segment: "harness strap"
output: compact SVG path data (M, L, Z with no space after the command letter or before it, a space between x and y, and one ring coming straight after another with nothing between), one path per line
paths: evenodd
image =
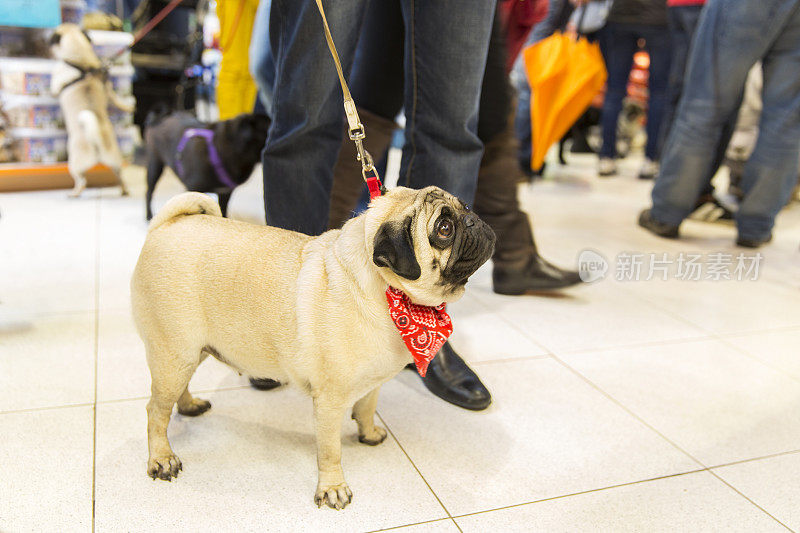
M195 137L202 137L206 143L210 161L220 182L231 189L237 188L238 184L232 180L223 164L219 153L213 143L214 133L212 130L205 128L190 128L184 131L177 148L176 167L179 176L183 177L182 153L189 140Z
M101 78L105 82L108 78L108 70L102 67L92 67L88 68L84 66L65 60L64 62L71 67L79 71L80 75L76 78L68 82L59 89L58 96L67 88L83 80L88 76L95 75Z
M326 40L334 62L342 89L345 114L347 119L349 138L355 143L357 151L357 160L361 162L362 170L362 176L368 186L371 200L382 194L383 188L376 170L371 156L362 145L365 137L365 129L360 120L355 103L352 98L344 76L343 71L322 4L322 0L315 0L322 19Z

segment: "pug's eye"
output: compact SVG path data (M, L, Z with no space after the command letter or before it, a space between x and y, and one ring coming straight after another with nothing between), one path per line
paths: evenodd
M437 223L436 231L439 238L445 240L449 239L453 233L453 225L451 220L447 218L444 218Z

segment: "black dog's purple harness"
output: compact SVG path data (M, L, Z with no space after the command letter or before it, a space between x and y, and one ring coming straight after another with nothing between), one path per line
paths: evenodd
M196 137L201 137L205 139L208 152L209 159L220 182L224 185L232 189L236 188L239 185L233 181L225 169L219 154L213 143L214 133L211 129L197 128L188 128L184 133L178 145L177 150L176 165L179 176L183 177L182 153L185 146L190 139Z

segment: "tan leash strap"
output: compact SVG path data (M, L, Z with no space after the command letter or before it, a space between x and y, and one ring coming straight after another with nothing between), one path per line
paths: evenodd
M365 130L363 125L360 121L356 106L353 100L346 82L340 60L333 40L322 4L322 0L315 0L322 19L326 40L333 59L335 64L342 90L344 102L344 108L348 124L348 131L350 139L354 141L357 151L357 160L361 162L362 168L362 176L366 182L368 173L372 173L377 178L377 173L375 169L371 155L363 148L363 141L365 137Z

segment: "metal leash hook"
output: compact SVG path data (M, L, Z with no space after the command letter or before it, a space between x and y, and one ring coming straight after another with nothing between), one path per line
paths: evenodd
M362 171L362 176L368 186L371 200L382 194L383 188L372 158L362 145L366 136L365 129L359 118L356 106L345 81L340 61L330 31L324 11L321 0L315 0L322 19L327 43L335 64L343 94L343 103L348 125L349 138L355 143L357 152L357 160L361 163Z

